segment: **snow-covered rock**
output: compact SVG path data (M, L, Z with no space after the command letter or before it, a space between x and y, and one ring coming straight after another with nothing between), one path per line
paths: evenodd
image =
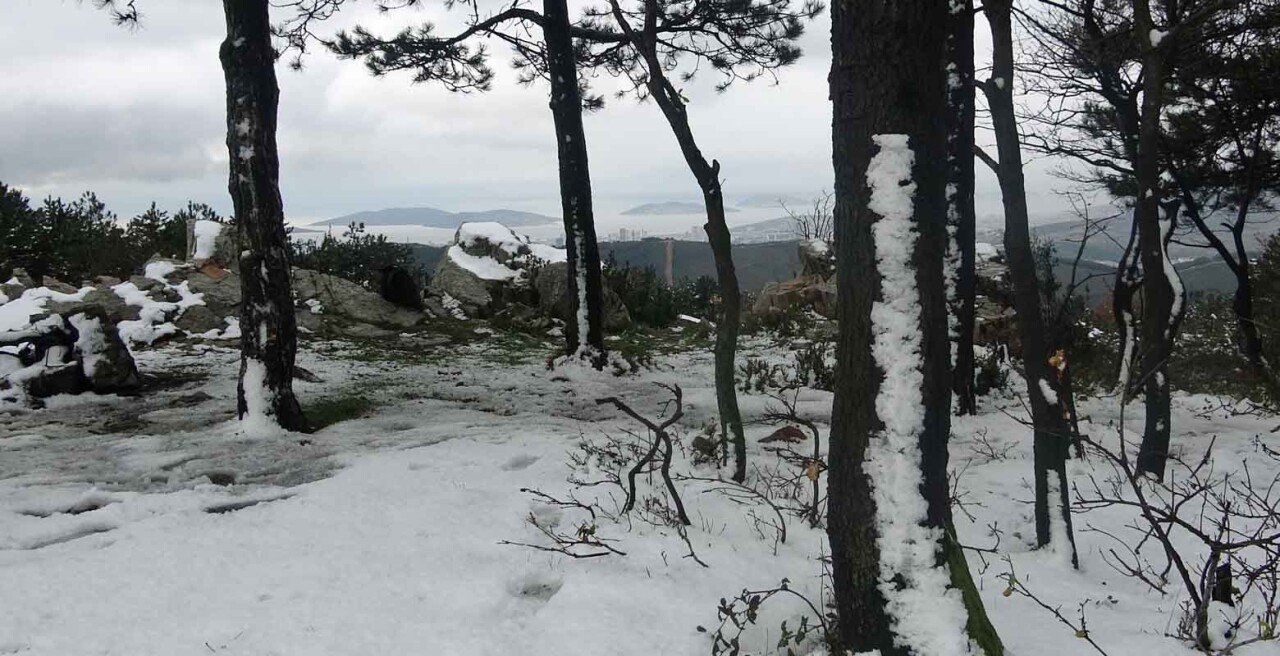
M798 247L802 276L819 276L825 279L834 273L835 267L835 257L834 252L826 241L821 239L809 239L800 241Z
M446 251L431 281L431 289L436 295L454 298L469 316L489 316L510 302L532 302L532 298L524 298L530 289L534 271L566 260L565 251L553 247L534 243L499 222L463 223L456 231L454 241Z

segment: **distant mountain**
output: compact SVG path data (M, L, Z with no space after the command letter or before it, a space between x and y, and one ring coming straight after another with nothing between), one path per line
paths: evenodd
M413 225L438 228L455 228L464 222L492 221L502 223L510 227L540 225L551 223L558 223L560 219L534 213L507 209L500 209L472 212L452 212L430 207L417 207L415 208L392 208L379 210L358 212L310 224L314 226L328 225L345 226L351 223L363 223L368 226L381 225Z
M700 203L676 201L663 202L642 204L624 211L620 214L629 215L653 216L658 215L692 215L705 213L705 206ZM731 207L725 207L726 213L730 213L740 211Z

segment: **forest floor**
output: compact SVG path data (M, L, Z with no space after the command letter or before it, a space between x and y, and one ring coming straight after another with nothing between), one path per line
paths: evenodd
M0 654L481 655L710 654L721 620L716 609L745 590L769 590L786 578L795 593L772 596L741 637L742 653L775 654L784 629L821 624L830 594L824 563L826 535L791 510L810 501L804 469L758 441L777 428L754 421L779 402L763 394L742 394L753 488L769 491L773 505L725 484L703 480L721 475L713 465L692 465L693 441L716 415L710 353L672 336L640 372L619 376L571 366L547 369L551 343L482 331L461 343L409 336L392 343L305 341L299 362L322 380L295 385L306 409L325 426L313 434L245 435L232 419L238 352L226 347L176 341L137 353L153 391L140 397L59 397L40 410L0 409ZM1085 612L1089 636L1112 656L1197 653L1173 638L1183 598L1172 584L1164 596L1113 569L1103 558L1136 519L1131 509L1115 507L1075 515L1081 568L1033 547L1030 434L1015 396L984 398L979 416L956 419L951 450L961 542L993 551L970 553L969 563L1009 655L1060 656L1092 653L1088 643L1029 598L1004 594L1010 567L1029 590L1074 623ZM669 392L654 383L678 384L683 388L685 417L675 426L677 487L693 524L685 531L670 524L669 500L655 476L641 476L637 510L621 515L624 488L605 481L620 470L587 451L648 445L645 428L595 399L615 395L647 418L669 413ZM1218 399L1180 396L1175 405L1175 448L1193 460L1212 447L1218 472L1249 470L1259 480L1272 480L1280 464L1260 447L1280 420L1220 410ZM1122 424L1130 441L1142 428L1140 407L1123 414L1114 398L1084 402L1085 433L1115 443ZM798 414L817 422L825 445L831 394L805 388L797 398ZM1097 457L1071 463L1072 481L1083 493L1113 474ZM746 344L744 356L789 363L792 352L760 338ZM550 535L589 542L569 548L583 559L556 553ZM791 646L797 654L823 653L815 633ZM1272 642L1239 649L1241 656L1275 653ZM782 446L809 454L813 443ZM555 505L550 498L591 506Z

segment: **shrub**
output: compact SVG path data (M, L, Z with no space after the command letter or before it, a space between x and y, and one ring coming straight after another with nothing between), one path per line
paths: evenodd
M658 328L667 327L675 323L680 314L714 320L718 286L714 279L704 276L692 281L682 280L676 283L674 287L668 287L653 267L637 268L626 265L618 266L611 253L603 268L603 275L606 286L618 295L630 313L632 320L640 325Z
M383 269L390 266L401 267L412 275L421 287L425 284L426 273L417 262L409 245L389 241L385 235L367 234L363 223L351 223L339 238L329 233L318 241L304 240L291 240L291 259L293 265L346 279L357 283L368 289L378 290Z

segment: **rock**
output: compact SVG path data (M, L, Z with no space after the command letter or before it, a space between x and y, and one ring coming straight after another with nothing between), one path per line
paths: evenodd
M441 260L430 282L430 287L433 292L442 295L447 294L462 304L463 310L469 315L483 315L490 307L494 301L494 294L492 290L500 290L501 282L483 280L469 270L461 266L446 254Z
M834 317L836 305L836 288L833 277L828 281L819 276L804 276L785 282L768 284L761 290L752 309L755 314L766 314L789 311L795 308L811 308L828 318Z
M539 312L537 308L514 302L493 315L492 322L497 327L531 333L538 333L548 330L552 325L552 320Z
M89 384L80 367L79 363L71 362L45 368L43 372L39 375L24 381L24 385L28 394L37 399L45 398L61 394L79 394L87 390Z
M67 321L76 332L75 356L79 361L90 388L97 393L132 393L140 389L142 384L136 365L127 347L121 339L115 326L102 309L94 309L71 316Z
M41 282L41 286L45 287L53 291L66 294L76 293L78 289L71 285L60 281L50 276L44 276Z
M393 337L399 334L395 331L365 323L357 322L349 323L339 324L335 326L337 332L350 337L373 339L380 338Z
M51 301L45 306L49 312L67 316L97 310L103 311L112 323L129 320L138 320L141 307L128 305L115 292L108 288L96 287L84 295L83 300L62 302L56 301Z
M130 277L129 281L141 291L146 292L156 288L162 287L163 283L157 280L140 275L135 275Z
M417 282L404 268L396 266L387 266L382 269L379 290L383 299L397 306L422 311L423 307L422 294Z
M434 297L428 296L423 299L424 309L433 315L438 318L449 318L452 316L440 301Z
M835 261L834 252L826 241L819 238L799 241L799 257L802 267L801 276L818 276L825 279L833 274L835 270Z
M308 270L294 268L293 273L293 290L298 299L315 299L320 302L323 316L327 318L339 317L360 322L395 328L406 328L418 324L424 317L423 313L394 305L372 292L354 283L341 278ZM326 320L326 324L334 323Z
M538 268L534 274L533 285L537 292L539 308L545 316L566 321L570 319L569 314L570 303L568 296L567 273L567 263L553 263ZM604 321L606 330L615 332L627 329L632 324L629 312L619 296L610 289L606 288L604 296Z
M15 284L25 288L33 288L37 286L34 281L24 268L19 268L12 269L11 280L15 280Z
M122 280L113 276L101 275L94 278L92 282L96 285L103 287L111 287L120 284Z
M205 305L194 305L185 309L182 315L174 321L175 326L185 332L198 335L213 330L223 328L225 323L221 317Z
M236 272L213 267L210 271L208 267L187 272L186 281L191 292L203 294L203 300L207 308L217 316L238 316L241 296L240 279Z

